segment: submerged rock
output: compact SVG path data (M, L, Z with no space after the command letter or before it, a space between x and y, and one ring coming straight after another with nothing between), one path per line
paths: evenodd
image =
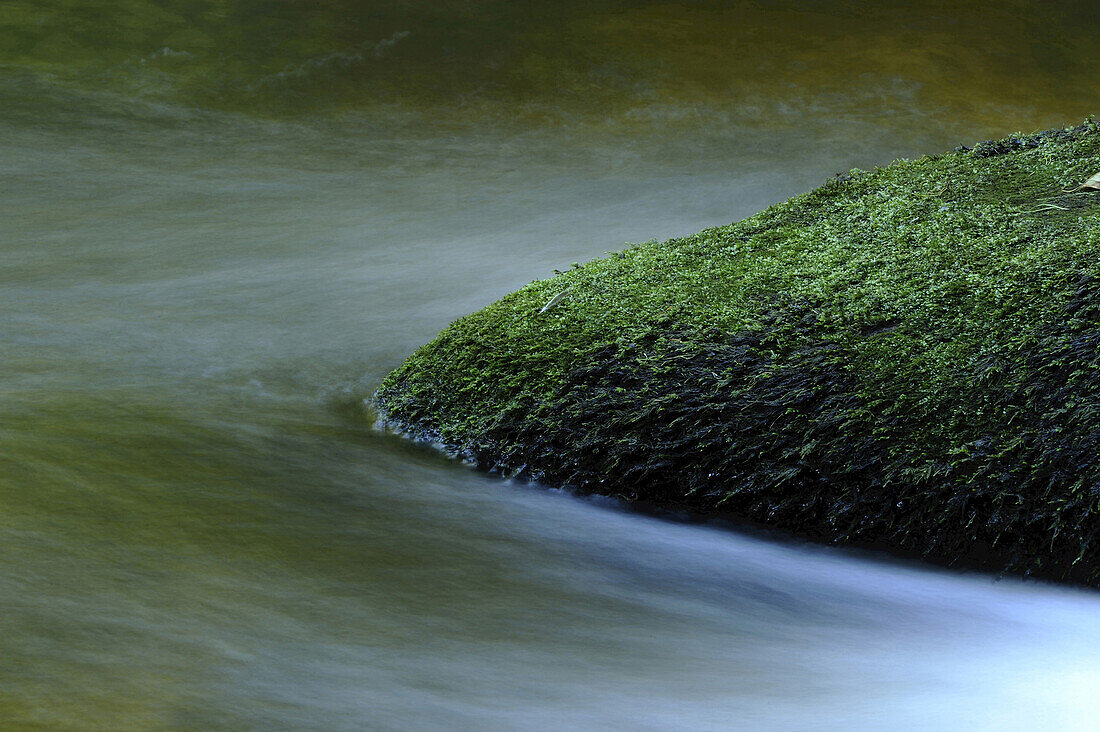
M1100 191L1071 189L1100 167L1100 125L1090 120L1078 127L1025 135L851 174L733 224L662 243L651 241L523 288L483 310L458 320L386 378L374 397L380 410L403 431L441 442L483 468L524 475L548 484L762 523L820 541L873 546L941 562L1100 586Z

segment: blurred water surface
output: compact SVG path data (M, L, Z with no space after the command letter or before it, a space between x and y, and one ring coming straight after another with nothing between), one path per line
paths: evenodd
M499 481L373 430L361 403L390 368L452 320L535 278L633 242L730 222L855 166L868 167L1008 132L1075 122L1095 110L1095 15L1088 3L927 3L769 2L747 3L263 2L246 0L67 2L0 5L0 566L0 719L5 727L92 729L1086 729L1100 717L1100 601L1093 593L894 564L871 557L631 514L614 505Z

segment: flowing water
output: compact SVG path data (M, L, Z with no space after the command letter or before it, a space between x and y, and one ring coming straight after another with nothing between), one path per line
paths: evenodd
M815 2L703 3L463 3L65 2L0 4L0 662L0 727L58 729L1089 729L1100 716L1100 598L1093 592L946 571L631 513L618 505L482 476L427 449L375 432L362 400L402 358L452 320L535 278L633 242L730 222L852 167L867 167L1013 131L1076 122L1095 109L1095 13L1087 3L940 4Z

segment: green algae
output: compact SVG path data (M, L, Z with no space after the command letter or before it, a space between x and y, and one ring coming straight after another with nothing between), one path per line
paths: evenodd
M1077 127L1016 136L868 171L857 170L741 221L665 242L650 241L530 285L454 323L384 380L374 399L392 425L442 443L480 466L561 486L763 523L821 541L870 545L935 561L1100 585L1097 533L1100 511L1100 192L1065 193L1100 168L1100 125L1090 120ZM544 306L566 289L570 294L542 313Z

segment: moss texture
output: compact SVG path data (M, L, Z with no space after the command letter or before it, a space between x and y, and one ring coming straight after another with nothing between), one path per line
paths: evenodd
M1100 191L1066 192L1100 169L1100 125L1090 120L1078 127L1006 138L869 171L856 170L739 222L661 243L651 241L532 284L451 325L385 379L374 399L391 424L412 435L441 442L481 467L578 490L759 522L820 541L869 545L938 561L1100 586Z

